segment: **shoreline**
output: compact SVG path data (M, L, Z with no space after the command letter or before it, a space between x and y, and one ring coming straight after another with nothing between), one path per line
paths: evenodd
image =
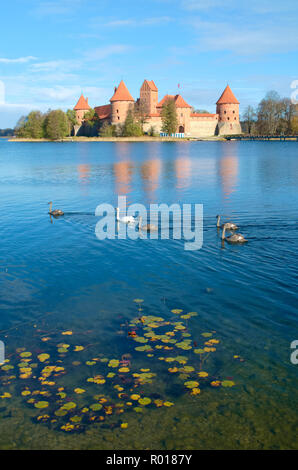
M195 138L195 137L178 138L172 137L149 137L145 136L143 137L108 137L104 138L98 137L72 137L56 140L44 139L22 138L12 138L7 140L10 142L34 142L38 143L47 142L59 143L76 142L182 142L180 143L199 141L227 141L224 137L220 136Z

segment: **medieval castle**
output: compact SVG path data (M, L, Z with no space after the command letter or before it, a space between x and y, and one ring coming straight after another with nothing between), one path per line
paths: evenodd
M217 135L241 134L241 127L239 117L239 103L228 84L216 104L216 114L211 114L207 113L201 114L193 112L193 108L186 102L180 94L164 96L161 101L158 101L158 89L153 81L144 80L140 92L140 98L135 102L122 79L118 87L115 87L114 93L109 104L93 108L99 119L100 123L107 122L113 125L123 124L126 118L128 110L133 107L135 103L140 103L146 115L146 122L144 125L144 131L148 132L150 128L154 128L156 133L161 133L162 126L161 111L163 104L168 100L174 100L176 106L178 122L177 133L190 137L207 137ZM76 134L84 122L84 116L87 111L92 109L88 103L88 98L84 99L83 93L74 108L78 125L75 130Z

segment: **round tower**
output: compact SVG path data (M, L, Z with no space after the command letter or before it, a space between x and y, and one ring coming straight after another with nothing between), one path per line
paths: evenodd
M241 134L241 128L239 114L239 102L234 95L228 84L227 86L219 99L216 104L217 105L216 112L219 116L218 127L218 131L219 135Z
M90 105L88 103L88 98L85 99L83 95L82 93L74 109L76 113L76 119L78 123L79 126L81 126L84 118L85 113L91 109Z
M111 124L115 125L124 123L127 115L128 110L131 108L134 103L134 100L122 79L118 87L115 87L115 91L113 96L110 101L111 103Z

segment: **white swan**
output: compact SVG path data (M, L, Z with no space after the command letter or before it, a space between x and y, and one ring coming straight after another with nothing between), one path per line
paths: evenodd
M119 216L120 212L120 210L117 206L116 211L116 220L123 223L130 224L135 224L137 223L137 219L132 216L127 216L121 217Z

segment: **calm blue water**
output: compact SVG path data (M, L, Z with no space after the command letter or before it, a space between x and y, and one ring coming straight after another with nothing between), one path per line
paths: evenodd
M42 334L70 330L79 335L80 343L87 336L93 355L102 352L110 358L132 351L121 329L138 314L135 298L143 299L144 313L172 320L171 308L199 314L186 325L195 342L199 342L203 331L216 331L222 348L210 368L220 368L220 378L232 377L236 385L231 388L207 391L198 398L183 394L176 399L175 406L138 413L127 413L128 429L108 428L103 432L91 426L81 434L64 433L35 421L11 383L11 400L0 400L0 432L0 448L144 448L166 449L225 448L297 448L297 367L290 363L290 343L298 337L297 325L298 177L298 144L293 142L87 143L10 143L0 138L0 234L0 337L5 343L7 356L13 358L17 347L45 352L35 344L36 330ZM200 251L184 251L184 240L98 240L95 235L96 218L94 212L97 205L104 202L117 205L117 195L126 195L128 203L193 203L204 204L204 244ZM244 246L221 245L214 218L218 213L238 224L249 242ZM47 213L49 200L65 212L65 217L51 221ZM158 388L162 389L169 379L160 375ZM174 384L168 395L174 401ZM244 362L232 359L238 354Z

